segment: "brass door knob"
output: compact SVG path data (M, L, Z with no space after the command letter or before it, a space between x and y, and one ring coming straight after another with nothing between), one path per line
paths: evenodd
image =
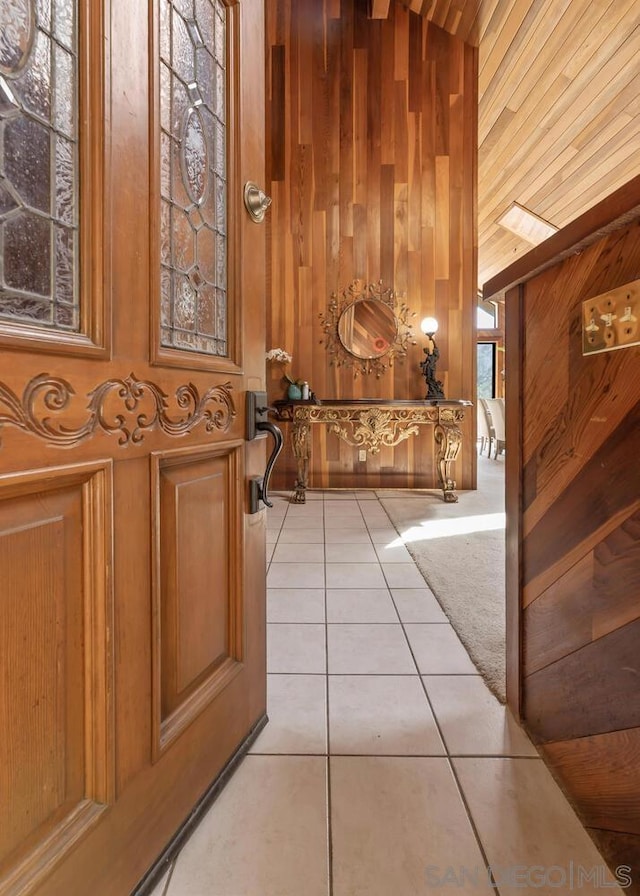
M254 222L259 223L263 221L265 216L266 211L272 202L272 199L268 196L253 182L249 181L244 185L244 204L251 218Z

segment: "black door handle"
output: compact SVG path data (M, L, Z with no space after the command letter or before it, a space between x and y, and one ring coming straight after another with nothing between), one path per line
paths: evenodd
M257 497L258 501L262 500L267 507L274 507L268 496L268 490L271 473L276 460L279 455L283 445L283 438L281 430L273 423L267 421L257 423L256 428L261 431L265 431L271 434L274 439L274 446L266 466L264 477L255 480L258 492Z
M283 438L282 433L278 426L268 420L268 413L275 410L267 405L267 392L247 392L246 412L247 432L247 439L254 439L259 432L266 432L272 435L274 442L273 449L268 459L264 477L252 477L249 481L250 492L249 497L249 513L256 513L260 510L259 502L262 501L268 508L273 506L268 496L269 481L275 463L283 445Z

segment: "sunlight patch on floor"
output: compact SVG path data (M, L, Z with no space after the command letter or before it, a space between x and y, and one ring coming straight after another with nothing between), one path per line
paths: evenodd
M507 515L503 512L498 513L485 514L449 519L439 519L424 521L418 526L413 526L401 533L399 537L390 542L386 547L394 547L413 542L428 540L466 534L504 529Z

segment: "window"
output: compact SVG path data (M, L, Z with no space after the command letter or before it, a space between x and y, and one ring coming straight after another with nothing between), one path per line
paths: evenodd
M497 325L496 318L496 311L495 307L489 303L479 303L477 309L477 328L481 330L495 329Z
M479 342L477 345L477 394L478 398L491 398L495 397L496 370L496 342Z

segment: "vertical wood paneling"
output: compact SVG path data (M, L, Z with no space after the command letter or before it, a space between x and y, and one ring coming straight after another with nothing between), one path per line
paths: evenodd
M399 0L405 6L479 49L479 204L478 227L480 283L486 283L514 259L523 257L532 245L496 223L515 200L561 229L636 175L640 133L637 56L640 51L638 0L535 0Z
M274 201L269 215L270 273L267 307L267 347L283 347L294 356L289 375L308 380L318 397L424 398L425 386L419 365L423 357L419 320L433 314L440 322L438 376L444 381L446 397L474 399L475 216L476 51L395 1L386 20L368 19L365 0L326 6L307 0L268 1L267 11L269 101L267 111L267 189ZM374 375L354 377L352 369L331 367L318 314L326 312L330 295L356 279L393 286L412 309L415 340L407 357L377 380ZM358 463L356 451L314 428L310 484L435 487L431 433L382 457ZM459 488L474 485L475 465L473 413L464 423L465 447L455 469ZM290 451L285 451L275 472L275 486L292 485L295 467ZM283 368L268 370L268 386L271 400L284 396Z

